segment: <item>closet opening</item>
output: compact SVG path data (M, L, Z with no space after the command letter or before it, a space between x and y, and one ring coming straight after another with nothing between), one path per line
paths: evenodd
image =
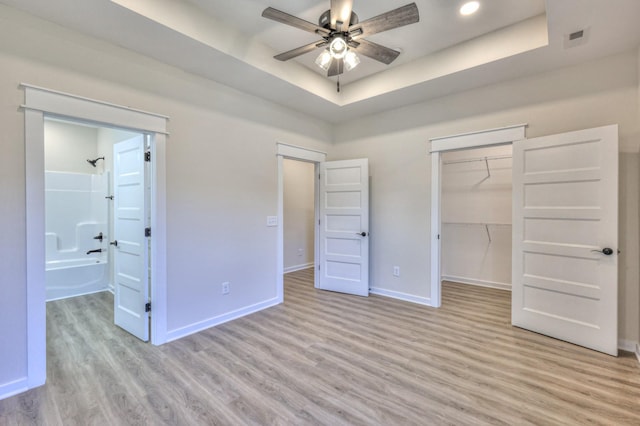
M430 139L431 175L431 218L430 245L431 251L430 298L431 306L440 308L442 301L442 281L446 279L472 285L507 289L511 288L512 264L510 242L513 234L511 230L512 200L512 155L513 143L525 139L526 124Z
M511 290L512 258L512 145L501 145L492 147L472 148L442 153L441 184L441 281L507 290Z
M367 296L369 292L368 268L369 262L368 238L369 224L368 159L361 159L326 161L326 153L292 145L277 143L278 174L278 216L267 219L268 226L278 226L277 253L277 298L280 304L284 299L285 246L285 188L285 163L290 160L302 161L313 165L313 179L314 221L313 226L314 270L313 277L307 277L308 282L313 281L315 288L319 289L363 296ZM298 258L302 247L293 245L293 255ZM290 270L310 265L302 264L287 266ZM307 195L312 185L308 184ZM306 216L311 216L310 209Z
M316 236L316 195L317 165L312 162L287 158L283 160L283 212L282 216L283 228L283 274L297 273L297 276L304 277L304 282L314 282L315 276Z
M277 143L278 195L277 205L278 209L277 223L278 227L277 250L277 298L281 304L284 300L284 274L300 271L312 271L312 276L308 276L304 281L312 281L315 288L318 288L319 276L316 271L319 255L319 186L319 178L320 164L326 161L326 153L298 146L282 143ZM313 214L313 222L310 229L309 219Z
M439 138L431 140L432 187L431 198L431 305L438 308L442 303L441 279L451 278L468 283L457 285L469 288L471 284L497 287L504 283L496 279L501 273L495 268L507 264L506 251L498 248L499 234L490 230L507 224L499 213L501 203L507 204L506 185L499 197L500 186L485 185L498 176L489 163L508 160L502 152L486 152L489 148L509 144L512 148L511 179L512 183L511 220L513 229L511 233L511 325L616 356L618 352L617 310L618 305L618 267L616 254L618 226L618 127L614 125L531 138L526 138L524 124L505 128ZM479 170L468 170L468 174L479 174L464 187L460 183L464 174L450 168L484 163L484 176ZM481 227L485 234L484 250L480 253L469 249L480 244ZM480 148L485 149L473 158L464 157L461 151ZM459 296L453 287L447 286L447 301ZM480 193L492 193L491 202L479 202ZM474 292L479 298L494 291L479 291L477 286ZM449 227L467 227L456 235ZM494 300L490 297L481 302L488 306ZM448 175L458 175L452 182L448 181ZM451 248L452 243L461 246L456 250ZM503 179L510 175L505 169ZM507 277L508 272L505 267L502 273Z

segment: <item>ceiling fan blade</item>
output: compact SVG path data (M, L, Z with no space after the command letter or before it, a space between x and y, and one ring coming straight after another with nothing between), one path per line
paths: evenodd
M312 51L318 48L326 46L329 43L321 39L321 41L317 41L304 46L299 47L283 53L274 56L275 59L282 61L286 61L288 60L304 54Z
M336 29L339 31L345 31L348 27L351 19L351 15L353 6L353 0L331 0L331 15L331 28ZM337 28L337 22L342 22L343 24L342 28L340 29Z
M371 58L388 65L396 59L400 54L400 52L375 43L364 39L359 39L358 41L353 43L352 46L357 52L363 55ZM359 45L355 46L356 42Z
M338 75L343 73L344 71L344 60L342 59L334 58L332 61L328 70L328 76L330 77Z
M262 13L263 17L282 23L305 31L321 35L328 35L331 31L312 23L294 16L268 6Z
M354 39L367 36L407 25L418 22L419 20L419 14L418 9L415 3L411 3L369 19L349 27L349 33L356 32L353 36Z

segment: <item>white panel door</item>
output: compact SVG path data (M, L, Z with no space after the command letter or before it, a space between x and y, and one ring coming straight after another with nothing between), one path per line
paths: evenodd
M514 142L513 149L513 263L512 320L513 325L613 355L617 355L617 296L618 134L617 125Z
M144 341L149 340L149 315L145 308L148 301L149 290L148 279L148 252L145 228L147 213L145 206L145 167L144 136L140 136L114 145L114 238L117 243L114 247L114 318L115 324Z
M368 159L357 159L320 163L320 238L318 274L320 278L318 284L320 289L364 296L369 295L368 260L369 245L368 240L369 224Z

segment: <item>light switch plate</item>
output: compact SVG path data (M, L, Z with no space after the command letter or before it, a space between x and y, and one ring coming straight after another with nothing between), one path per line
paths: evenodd
M267 226L270 227L274 227L278 225L278 217L276 216L267 216Z

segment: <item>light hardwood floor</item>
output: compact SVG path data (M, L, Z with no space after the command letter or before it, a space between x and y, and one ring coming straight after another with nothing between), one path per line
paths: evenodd
M159 347L142 343L112 325L112 297L105 293L50 303L47 308L48 338L48 380L45 386L0 402L0 425L161 425L328 424L385 425L576 424L640 425L640 368L633 354L625 353L615 358L509 326L510 308L508 292L449 283L443 285L443 308L435 309L377 296L362 298L314 290L310 269L286 275L284 304Z

